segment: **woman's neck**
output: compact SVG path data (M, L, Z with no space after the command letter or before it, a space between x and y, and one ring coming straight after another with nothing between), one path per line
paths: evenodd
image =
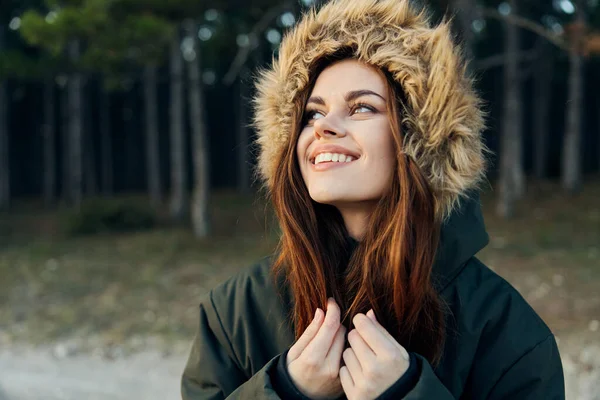
M370 217L376 203L374 202L362 202L358 203L353 203L341 205L336 205L336 207L339 211L344 221L344 223L348 232L349 236L358 241L360 241L364 235Z

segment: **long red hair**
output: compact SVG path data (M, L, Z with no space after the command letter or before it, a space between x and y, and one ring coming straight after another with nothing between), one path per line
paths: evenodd
M282 232L274 265L275 276L284 275L293 299L291 316L297 338L301 335L310 323L317 307L324 309L328 297L333 297L341 307L344 324L349 327L354 316L372 309L383 326L408 350L416 352L435 364L441 357L445 334L444 316L441 300L432 285L431 274L439 239L439 223L435 215L435 201L431 188L414 161L402 152L402 116L405 112L402 89L386 71L378 70L386 77L388 92L387 108L397 155L396 169L387 192L379 201L371 216L365 233L353 254L347 254L348 236L341 214L334 206L317 203L311 199L301 174L296 153L296 145L302 126L304 107L318 75L327 65L347 57L351 50L345 49L315 65L311 72L311 82L305 90L297 96L292 137L278 162L281 168L274 178L270 195Z

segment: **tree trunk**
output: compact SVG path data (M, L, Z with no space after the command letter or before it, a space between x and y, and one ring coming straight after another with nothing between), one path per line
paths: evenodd
M110 94L103 87L99 92L100 97L99 106L99 122L101 146L102 179L102 191L105 196L109 196L113 194L113 177L112 154L112 139L110 127Z
M548 146L549 128L548 124L550 107L552 77L554 60L552 58L552 53L547 42L542 39L538 39L538 46L540 46L540 56L536 64L536 71L534 75L534 111L533 121L534 143L534 174L536 178L541 180L548 178L548 172L547 168L548 160Z
M9 208L10 204L10 160L8 146L9 146L8 119L8 114L7 110L8 106L6 91L6 86L4 81L0 81L0 210L5 210Z
M10 204L10 163L8 145L9 147L8 118L8 100L6 83L1 76L0 78L0 210L5 210L9 208ZM4 28L0 26L0 51L2 51L4 43Z
M55 125L54 102L54 81L53 77L47 80L44 85L44 122L43 127L44 169L43 173L44 179L44 202L47 207L54 206L56 199L56 138Z
M180 37L177 33L171 44L170 67L171 84L170 89L170 135L171 169L171 189L170 214L173 221L178 222L184 222L188 214L189 202L189 198L187 187L185 155L184 124L183 91L183 60L180 48Z
M562 162L561 179L563 188L569 192L575 192L579 190L582 182L581 151L581 127L583 91L583 61L580 54L579 43L582 38L579 35L575 38L573 47L569 52L570 69L568 83L569 87L568 92L568 96L566 122L566 131L564 136ZM584 1L580 0L576 2L576 23L585 24L585 18Z
M465 57L470 63L474 58L474 54L475 36L472 28L475 17L476 4L475 4L474 0L452 0L451 2L453 10L460 10L457 14L458 28L460 35L462 39Z
M125 190L130 191L137 185L135 169L138 162L137 155L137 149L139 145L134 134L137 128L135 121L136 103L135 94L135 83L132 79L131 84L126 87L125 93L123 95L122 118L124 122L125 131L124 144L124 155L125 153L124 171L122 179Z
M250 96L246 79L249 79L250 73L245 67L238 81L239 94L238 101L238 121L237 126L238 183L238 192L241 194L248 194L250 191L250 171L251 169L249 161L250 130L248 126L247 113L247 101Z
M521 77L519 73L519 61L514 55L518 52L520 47L519 28L513 24L505 24L505 52L506 56L504 80L505 91L503 125L501 142L499 196L497 207L497 213L501 216L506 218L514 215L514 202L523 195L525 183L522 161L522 112ZM510 0L511 12L516 13L516 0Z
M202 62L202 56L197 33L198 29L195 21L190 20L186 22L186 34L192 38L194 44L195 58L187 66L189 89L188 89L192 134L193 161L194 169L194 186L191 207L192 225L196 237L200 238L207 237L210 232L210 224L208 211L210 188L210 180L208 143L204 118L204 104L203 91L200 73Z
M69 152L70 146L69 142L70 128L70 120L69 101L68 82L72 79L69 77L66 82L66 85L61 88L60 93L60 107L61 105L60 116L61 143L62 149L61 154L62 158L61 183L61 189L62 201L67 204L70 202L71 189Z
M151 203L154 208L159 207L162 202L162 186L160 172L159 145L158 117L157 98L157 68L153 65L147 65L144 70L144 86L146 145L146 163L147 185L149 192Z
M72 205L79 209L82 199L82 179L83 175L82 162L82 78L80 72L73 72L68 83L69 120L69 170L68 174L70 182L70 188L71 192L69 198ZM69 44L69 53L71 61L75 62L79 59L80 51L80 43L76 40L72 40Z
M91 196L95 196L98 191L96 175L95 149L92 125L92 116L90 104L84 101L81 106L82 108L82 125L83 155L85 174L85 185L86 193ZM82 98L86 99L85 87L89 87L90 80L87 76L82 79Z

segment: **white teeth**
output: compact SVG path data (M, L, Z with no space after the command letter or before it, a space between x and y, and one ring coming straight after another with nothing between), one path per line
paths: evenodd
M314 162L315 165L324 162L350 162L355 160L352 156L347 156L343 154L333 153L322 153L318 155L317 155Z

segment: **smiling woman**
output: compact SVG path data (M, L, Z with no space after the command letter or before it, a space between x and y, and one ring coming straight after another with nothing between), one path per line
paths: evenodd
M365 225L354 217L359 214L366 220L371 213L375 203L382 197L388 187L396 162L396 149L386 106L387 84L382 72L352 59L348 59L332 65L319 74L307 104L297 144L297 157L303 179L311 198L318 203L335 206L344 219L351 236L360 238ZM322 155L320 162L315 163L316 156ZM344 158L344 164L339 163L340 154ZM350 220L358 222L349 227ZM347 155L352 162L345 163Z
M213 289L200 305L199 328L182 381L182 395L185 400L237 398L252 399L564 399L562 367L553 334L517 292L474 257L489 241L482 219L477 190L485 171L485 148L482 142L483 112L457 46L453 45L448 24L431 25L424 10L414 10L407 0L333 0L317 12L308 13L282 41L279 58L259 79L255 121L258 132L259 170L283 231L277 253Z

